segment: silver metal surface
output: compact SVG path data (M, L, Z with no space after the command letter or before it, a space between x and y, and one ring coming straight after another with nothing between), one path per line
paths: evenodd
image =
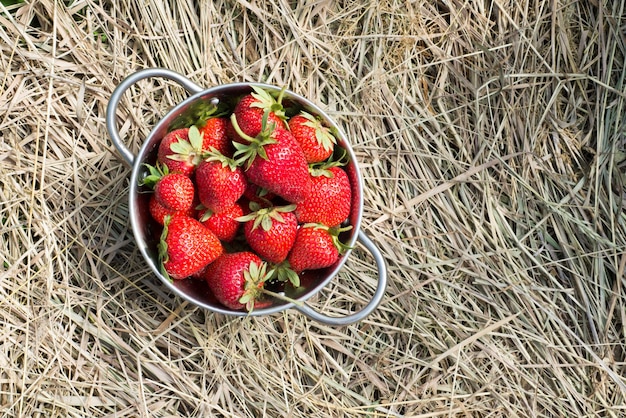
M348 163L345 168L352 186L353 198L349 222L353 228L342 236L342 241L352 248L358 239L373 256L378 268L378 286L371 300L362 310L344 317L330 317L317 312L302 302L316 294L332 280L344 265L351 251L347 251L333 266L323 270L310 280L302 279L305 284L295 295L286 294L296 300L298 304L276 301L272 306L247 312L228 309L214 299L204 282L196 280L168 280L160 272L156 247L158 235L148 209L149 193L141 188L140 181L146 174L145 163L154 163L158 146L162 138L176 124L186 120L197 107L207 103L216 104L227 102L251 92L254 85L276 94L282 90L278 87L261 83L238 83L226 84L204 89L176 72L160 68L137 71L121 82L112 95L107 108L106 124L112 141L124 160L132 166L129 196L129 215L136 242L149 267L165 286L178 296L198 306L216 313L239 316L272 314L289 308L295 308L312 319L331 325L345 325L359 321L368 315L378 306L384 295L387 279L387 273L385 261L375 244L360 230L363 207L363 183L354 152L341 128L317 105L305 98L289 90L284 91L283 101L321 117L326 125L335 130L338 145L347 151ZM176 82L193 94L169 111L152 129L135 157L121 138L116 123L117 109L123 93L138 81L153 77L163 77Z
M358 239L372 255L378 268L378 284L375 292L368 304L359 311L349 315L338 317L333 317L325 315L316 311L308 305L294 306L294 308L298 310L310 318L319 322L335 326L342 326L351 324L360 321L366 317L376 309L384 297L387 281L387 268L385 260L378 248L361 230L358 235Z
M157 77L169 79L178 83L191 93L197 93L204 89L184 76L176 72L162 68L148 68L150 69L140 70L124 79L116 88L112 94L107 107L106 120L107 129L114 145L125 161L132 165L134 159L134 155L126 146L120 137L116 122L116 113L121 98L127 89L139 81L144 79Z

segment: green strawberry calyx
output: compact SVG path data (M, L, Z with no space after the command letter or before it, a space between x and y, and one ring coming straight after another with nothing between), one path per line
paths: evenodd
M343 227L340 226L332 227L319 223L306 223L302 225L302 228L311 228L325 230L331 237L333 244L340 254L343 254L347 251L354 248L345 244L340 241L339 236L342 232L348 231L352 229L352 226L350 225Z
M239 165L234 159L226 156L219 152L216 148L211 146L208 151L205 151L202 155L203 160L207 162L216 162L221 163L222 167L226 168L227 166L231 171L235 171Z
M291 204L286 206L262 208L258 202L250 202L249 206L252 212L246 215L236 218L237 221L244 222L253 221L252 231L261 226L264 231L269 231L272 227L274 221L284 223L285 221L281 213L293 212L296 208L296 204Z
M203 127L206 125L207 121L213 118L222 117L228 114L224 104L215 102L215 98L211 98L209 99L202 99L189 106L183 115L178 116L174 122L169 127L169 131L195 125L199 127Z
M175 154L168 155L167 158L177 161L187 162L195 166L197 166L203 159L203 151L202 147L203 143L203 136L195 125L193 125L189 128L188 135L188 140L183 140L179 139L177 142L173 142L170 146L171 151Z
M148 169L148 173L144 178L139 180L139 186L147 186L153 190L156 185L165 175L169 174L169 170L166 164L162 164L158 163L154 166L147 164L143 165Z
M314 129L315 131L315 137L318 143L324 150L328 151L332 150L337 141L330 128L323 125L321 119L305 111L301 111L300 115L307 119L307 122L303 123L303 125Z
M251 86L254 92L250 95L255 98L256 102L252 103L250 107L258 108L262 109L266 113L273 112L278 117L284 121L286 118L285 112L282 101L286 87L282 88L277 98L275 98L267 91L257 86Z
M159 265L160 271L166 279L171 280L169 275L165 268L164 264L169 261L168 246L166 240L168 233L168 227L171 220L171 215L166 215L164 219L164 224L159 243L157 245Z
M195 208L198 212L199 210L199 215L198 220L201 222L205 222L213 216L214 212L209 209L203 205L201 204L195 207Z
M249 265L247 269L243 271L244 281L244 290L242 295L238 301L245 306L249 314L253 311L255 302L259 300L264 295L301 306L303 303L288 297L281 293L273 292L265 287L265 283L272 279L275 274L275 269L268 269L268 263L263 261L259 264L253 261Z
M233 157L238 165L245 165L247 170L251 166L254 160L258 157L267 160L269 159L265 150L265 146L279 142L271 136L275 128L275 123L268 123L269 111L265 111L262 120L262 128L260 133L254 138L244 133L241 129L237 121L236 115L233 113L231 116L231 122L237 134L248 142L248 144L244 144L237 142L232 142L236 150Z
M292 268L289 262L286 260L274 266L273 272L272 279L275 277L278 281L291 283L292 286L296 289L300 287L300 276Z
M327 160L315 163L311 163L308 168L310 173L312 177L324 176L330 178L334 178L333 173L329 169L333 167L341 167L346 165L349 161L346 150L338 147L334 154L330 156Z
M226 115L226 112L220 110L220 108L214 103L210 103L200 107L200 106L196 109L196 113L197 121L193 125L201 127L204 127L210 119L221 117Z
M253 261L249 264L248 268L243 271L244 281L244 290L242 295L239 299L239 303L244 304L248 313L253 311L255 302L263 293L265 282L272 273L267 271L268 266L266 262L262 262L260 265Z

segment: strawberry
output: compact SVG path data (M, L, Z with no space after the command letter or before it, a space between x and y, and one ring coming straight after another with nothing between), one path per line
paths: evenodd
M222 128L222 132L220 134L220 120L212 121L219 118L207 119L202 134L196 126L179 129L171 132L164 137L159 145L157 161L168 166L170 172L179 172L191 176L195 169L202 161L204 157L204 153L208 151L213 147L216 149L221 149L227 153L233 152L232 151L225 135L225 127Z
M175 215L166 218L160 241L158 245L159 257L164 275L173 279L183 279L198 273L222 254L223 248L219 239L196 219L181 215Z
M181 142L189 143L189 128L182 128L170 132L164 136L159 145L157 157L158 163L166 165L171 172L179 172L190 176L195 168L195 166L190 160L175 160L169 157L177 153L171 149L171 145ZM193 160L193 156L189 155L189 159ZM190 150L194 147L190 145Z
M225 129L227 137L231 142L232 143L236 142L245 143L246 141L242 138L239 135L235 130L230 119L231 118L227 118Z
M175 211L186 211L192 208L195 192L195 188L192 180L186 175L178 173L171 173L164 176L155 186L154 190L156 200L166 208Z
M242 169L238 167L235 161L222 155L216 151L212 151L198 167L195 174L196 185L198 190L198 196L200 203L213 212L218 213L232 207L239 199L243 194L247 186L247 183Z
M351 229L351 225L345 228L332 228L319 224L304 224L298 231L292 249L287 258L288 263L296 273L300 273L305 270L313 270L332 266L345 251L349 248L345 244L341 243L338 236L342 232Z
M169 211L187 211L192 207L195 194L195 187L192 180L186 175L178 172L170 173L167 165L162 165L152 166L145 164L149 171L148 175L140 181L140 185L145 185L153 189L156 200Z
M325 169L311 169L311 179L312 185L311 190L307 197L300 203L296 207L295 213L300 223L320 223L330 227L337 226L347 219L350 213L352 196L350 181L345 171L341 168L336 166Z
M330 129L323 125L320 119L306 112L302 111L297 115L293 116L288 123L289 128L296 140L300 143L308 163L314 163L321 162L329 158L333 153L336 140Z
M270 204L275 195L264 189L255 184L248 182L246 189L243 196L249 201L258 203L262 205L266 205Z
M226 133L226 128L228 123L228 119L220 117L214 117L206 120L204 124L199 130L203 138L202 147L202 151L208 151L213 148L223 155L228 156L232 155L232 145Z
M251 203L250 206L254 211L237 219L241 222L245 222L244 227L244 235L248 244L260 257L269 262L277 264L285 260L294 242L296 236L298 224L295 214L291 211L295 210L295 205L291 205L280 207L261 208L259 204Z
M236 105L233 111L241 130L248 136L255 137L260 133L263 128L262 119L267 112L268 124L274 124L276 128L285 128L285 116L283 107L281 103L283 91L277 100L266 91L253 85L253 92L243 97ZM236 142L247 143L234 128L232 125L228 127L229 137Z
M183 215L191 217L195 217L196 211L194 207L190 207L187 211L175 211L168 209L159 203L154 194L151 194L149 202L149 211L152 217L155 221L161 225L164 225L165 220L166 216Z
M261 304L265 307L268 303L260 300L265 282L268 277L267 266L258 256L251 252L244 251L233 253L226 253L219 257L216 261L209 265L204 275L206 281L210 289L218 301L228 308L237 310L246 309L250 311Z
M248 144L234 143L236 150L234 157L238 163L246 165L245 172L246 178L251 182L281 197L291 203L298 203L304 200L310 191L311 183L305 156L302 149L289 131L284 129L276 129L271 125L267 125L267 113L264 117L263 130L260 134L253 138L241 131L235 114L230 117L234 127L239 134L248 141Z
M202 224L210 230L223 242L232 242L236 236L239 229L240 222L236 219L244 215L243 209L237 202L234 205L218 213L214 213L208 209L206 209L199 219Z

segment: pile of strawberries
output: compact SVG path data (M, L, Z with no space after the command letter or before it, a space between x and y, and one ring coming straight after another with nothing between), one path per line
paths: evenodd
M205 280L216 299L227 308L238 310L268 306L277 294L268 289L268 284L284 282L298 288L302 272L332 266L347 248L339 239L340 233L351 228L347 223L351 208L352 194L350 181L343 167L345 151L338 147L332 131L318 118L301 110L289 117L281 102L284 90L276 97L255 86L252 92L240 98L232 109L216 113L190 126L172 130L160 141L155 166L147 165L148 173L140 184L154 191L148 204L152 218L163 227L158 248L162 274L174 280Z

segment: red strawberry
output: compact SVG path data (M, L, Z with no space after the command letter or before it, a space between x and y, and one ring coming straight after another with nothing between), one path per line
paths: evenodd
M158 162L167 166L170 172L179 172L188 175L192 173L195 168L195 164L193 164L193 155L188 155L189 159L185 160L182 159L176 160L169 157L177 153L170 148L174 143L184 142L189 143L189 128L182 128L172 131L164 136L159 145L157 159ZM190 144L190 149L194 149L193 148Z
M225 134L225 126L222 134L223 138L220 139L219 125L219 121L213 122L212 119L207 120L202 135L196 126L176 130L171 132L164 137L159 145L157 161L168 166L170 172L179 172L190 176L203 159L205 153L213 147L217 149L224 148L227 153L233 152L229 144L224 145L222 141L227 141Z
M196 185L198 190L198 196L200 203L213 212L218 213L232 207L239 199L243 194L247 186L247 183L243 172L241 168L237 166L235 161L222 155L217 152L211 152L209 155L198 167L195 174Z
M152 217L155 221L161 225L164 225L165 219L168 216L179 215L183 215L191 217L195 217L196 211L194 207L190 207L187 211L173 211L166 208L157 201L154 194L150 196L149 205L149 210Z
M160 242L158 246L160 259L164 275L168 276L174 279L183 279L198 273L222 254L223 248L218 238L197 220L186 216L177 215L166 219Z
M225 210L218 213L214 213L207 209L201 217L200 220L202 224L210 230L223 242L230 242L234 240L239 229L240 222L236 219L244 215L243 208L237 203Z
M281 103L283 93L277 100L266 91L253 85L254 92L245 96L238 102L233 111L241 130L248 136L255 137L260 133L263 128L263 117L267 112L267 124L274 124L276 128L285 128L285 117L283 107ZM228 128L231 139L236 142L247 143L234 128L232 125Z
M228 156L232 155L233 150L232 145L226 133L226 128L228 123L228 119L220 117L215 117L207 120L202 128L200 128L200 132L203 138L202 147L202 151L209 151L213 148L223 155Z
M226 133L228 138L232 141L231 144L235 143L239 143L246 144L247 140L242 137L235 129L232 123L229 118L226 128ZM285 122L281 118L277 116L273 113L268 114L268 123L273 123L276 127L281 129L285 127ZM255 128L249 129L250 130L255 131Z
M310 191L311 183L308 167L302 149L288 130L278 129L265 125L264 130L255 138L249 137L239 129L238 122L233 113L231 120L238 133L250 143L246 144L233 143L237 150L234 155L238 163L246 164L245 175L249 181L281 197L291 203L298 203L304 200Z
M140 185L145 185L153 189L156 200L169 211L187 211L192 207L195 194L195 188L192 180L184 174L178 172L170 173L166 165L157 165L156 167L145 164L150 173L140 181Z
M226 122L226 127L225 127L227 138L233 142L238 142L245 143L245 140L238 135L234 128L230 119L229 117Z
M318 170L312 169L312 173L311 177L312 183L311 190L305 200L297 205L295 213L300 223L320 223L332 227L337 226L347 219L350 213L352 196L350 181L345 171L339 167L329 167L331 168Z
M240 310L245 308L250 312L254 307L267 306L267 302L259 300L263 293L264 284L267 277L267 265L253 252L225 253L214 262L208 266L204 276L209 287L218 301L230 309Z
M348 247L339 241L338 235L342 232L350 229L352 227L340 228L330 228L326 226L318 224L305 224L299 229L292 249L287 259L291 267L296 273L300 273L305 270L311 270L323 268L331 266L338 260L339 255L346 251Z
M256 210L248 214L237 219L244 223L244 234L247 242L250 246L260 257L269 262L277 264L285 260L294 242L297 231L298 223L295 215L292 211L295 209L295 205L276 207L262 208L257 204L251 203L251 209Z
M161 178L156 184L154 190L156 200L167 209L175 211L186 211L192 208L194 199L195 189L193 182L188 176L178 173L170 173Z
M255 184L248 182L246 189L243 196L250 202L255 202L267 206L276 196L265 189Z
M308 163L315 163L323 161L329 158L332 154L336 143L336 139L328 128L322 124L321 120L306 112L302 111L301 113L291 118L288 123L289 128L296 140L300 143Z

